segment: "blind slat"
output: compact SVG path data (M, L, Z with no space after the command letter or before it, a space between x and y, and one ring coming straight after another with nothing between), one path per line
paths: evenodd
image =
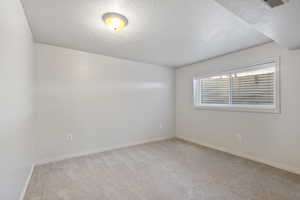
M194 99L194 105L209 104L235 104L264 105L274 105L276 96L275 91L275 63L266 65L261 66L268 66L260 69L250 70L248 69L244 72L233 72L226 74L221 74L217 76L213 76L206 78L196 78L194 85L194 95L198 95ZM198 86L195 86L196 82Z

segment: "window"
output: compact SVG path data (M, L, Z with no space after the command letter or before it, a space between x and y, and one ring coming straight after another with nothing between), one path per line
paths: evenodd
M278 84L279 77L278 75L279 71L277 67L276 62L272 61L254 66L207 76L200 76L194 77L193 86L194 84L194 106L196 107L208 109L209 108L223 108L232 110L274 112L279 112L279 88Z

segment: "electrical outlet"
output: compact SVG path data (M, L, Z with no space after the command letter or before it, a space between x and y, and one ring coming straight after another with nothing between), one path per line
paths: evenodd
M163 124L161 122L159 125L160 130L161 129L163 128Z
M74 140L73 139L73 135L72 134L68 134L67 136L67 140L70 141Z
M239 143L242 143L243 139L241 135L242 134L236 134L236 137Z

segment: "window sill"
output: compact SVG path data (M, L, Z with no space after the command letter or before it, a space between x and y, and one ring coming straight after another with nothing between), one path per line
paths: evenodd
M212 104L205 104L201 105L194 105L195 110L196 109L209 110L221 111L225 111L244 112L253 112L266 113L270 113L279 114L280 112L280 110L274 106L250 105L230 105Z

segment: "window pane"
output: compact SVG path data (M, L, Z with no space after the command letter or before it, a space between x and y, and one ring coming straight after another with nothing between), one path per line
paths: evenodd
M275 84L275 67L262 68L264 69L247 71L243 72L235 73L232 74L232 104L237 104L258 105L274 105L275 99L274 82Z
M278 73L275 62L271 62L266 64L256 65L250 68L239 69L235 71L221 73L214 76L204 78L194 77L194 105L201 107L230 108L236 110L249 110L254 111L261 110L269 112L278 112L278 102L276 101L278 98L277 87L277 73Z
M200 96L201 94L200 100L201 104L228 104L229 102L229 75L223 75L221 76L215 76L203 79L200 79Z

